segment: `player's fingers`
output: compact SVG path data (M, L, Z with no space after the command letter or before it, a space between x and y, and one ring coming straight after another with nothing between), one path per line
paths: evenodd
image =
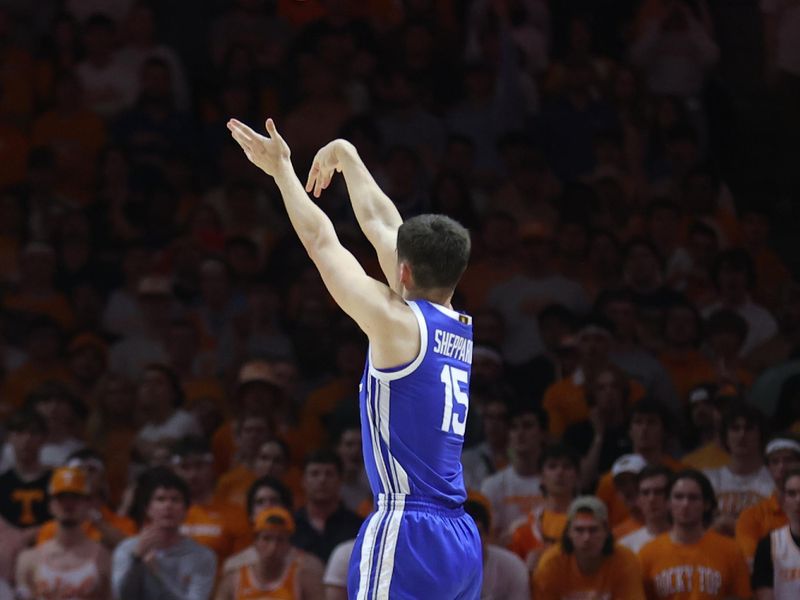
M235 119L231 119L228 124L228 128L230 129L232 133L238 133L242 138L252 142L256 136L255 132L249 127L243 123Z
M309 172L305 188L306 192L310 192L314 189L314 184L319 172L319 166L316 160L315 160Z
M268 118L266 121L266 128L271 138L278 140L283 142L283 138L278 132L272 118Z

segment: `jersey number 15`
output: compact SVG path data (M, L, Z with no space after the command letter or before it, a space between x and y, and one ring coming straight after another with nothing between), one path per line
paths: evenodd
M444 365L440 375L440 379L445 387L445 402L441 430L445 432L449 432L452 426L452 432L463 437L466 429L466 424L469 402L469 398L466 389L468 382L468 372L464 370L448 365ZM453 411L453 401L454 397L456 402L464 407L463 417L460 417L458 413Z

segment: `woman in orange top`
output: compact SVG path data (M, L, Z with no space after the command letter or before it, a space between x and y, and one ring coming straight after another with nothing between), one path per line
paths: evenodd
M254 524L255 538L254 545L257 555L256 564L247 564L225 574L221 582L215 600L311 600L323 597L322 574L321 567L311 572L307 566L315 563L302 562L302 556L291 547L290 538L295 529L294 520L288 511L281 507L273 507L264 510L257 515Z

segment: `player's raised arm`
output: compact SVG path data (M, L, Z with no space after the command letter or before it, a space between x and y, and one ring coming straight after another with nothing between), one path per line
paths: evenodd
M403 302L389 287L368 276L352 254L341 245L329 218L309 197L297 177L290 159L290 148L278 133L272 120L268 118L266 126L269 137L258 134L245 124L233 119L227 125L233 137L242 148L248 159L274 179L280 191L290 220L300 240L319 271L328 290L341 308L352 317L370 338L378 331L392 329L391 313L394 305Z
M335 172L341 172L345 180L353 209L360 227L376 251L382 271L393 290L399 293L397 278L397 256L396 251L397 231L403 221L393 202L379 187L359 156L355 147L345 140L338 139L331 142L319 150L314 159L306 185L306 191L319 198L322 191L328 187Z

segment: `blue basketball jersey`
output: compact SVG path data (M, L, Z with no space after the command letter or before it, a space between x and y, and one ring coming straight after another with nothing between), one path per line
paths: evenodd
M419 355L409 364L392 370L378 370L371 363L369 352L359 391L363 451L365 466L374 495L402 494L425 498L445 507L459 507L466 498L460 459L469 405L469 386L472 357L472 323L470 317L429 301L407 301L419 323L421 346Z

